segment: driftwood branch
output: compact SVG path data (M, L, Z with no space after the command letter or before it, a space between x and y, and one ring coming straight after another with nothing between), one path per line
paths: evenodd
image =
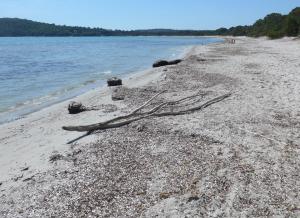
M150 105L152 101L164 92L164 91L155 95L142 105L128 114L111 119L107 121L94 124L90 125L78 126L64 126L63 129L69 131L87 132L87 133L74 140L68 143L72 143L84 137L89 135L95 131L116 128L124 126L142 119L153 117L174 116L192 113L203 109L211 105L221 101L229 97L232 94L226 94L210 100L200 105L196 106L192 106L188 108L175 111L176 108L184 107L188 106L182 104L185 102L189 102L188 105L193 105L199 102L199 96L203 97L200 92L195 94L178 100L165 102L155 106L147 111L142 112L143 109Z

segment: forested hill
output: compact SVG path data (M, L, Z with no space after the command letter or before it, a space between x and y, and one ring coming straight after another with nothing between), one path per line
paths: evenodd
M63 36L143 36L151 36L168 35L172 36L179 35L185 36L194 35L210 35L215 31L204 31L182 30L159 29L145 30L124 31L120 30L111 30L99 28L93 28L70 26L64 26L52 24L42 23L24 19L12 18L0 18L0 36Z
M217 30L226 35L243 36L250 36L254 37L267 36L271 38L280 38L286 36L300 36L300 6L291 11L288 15L284 15L277 13L273 13L266 16L265 18L257 20L253 25L249 26L240 26L234 27L227 29L222 28Z
M241 26L233 27L228 29L222 28L215 30L180 30L162 29L140 30L127 31L117 30L111 30L99 28L75 27L50 24L15 18L0 18L0 36L75 36L159 36L163 35L172 36L193 36L216 35L253 36L251 37L267 36L271 38L279 38L285 36L298 36L300 33L300 7L297 7L287 15L282 15L278 13L273 13L268 15L264 18L260 19L250 26Z
M92 29L92 28L79 27L61 26L53 24L42 23L29 20L14 18L0 18L0 36L101 36L110 35L114 32L105 29L97 28Z

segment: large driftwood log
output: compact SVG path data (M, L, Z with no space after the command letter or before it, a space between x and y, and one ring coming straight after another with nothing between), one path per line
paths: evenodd
M164 60L160 60L156 61L153 65L153 69L154 68L170 65L175 65L183 61L181 59L177 59L175 60L170 61Z
M133 122L147 118L153 117L174 116L187 114L195 112L203 109L211 105L221 101L232 95L230 93L226 94L210 100L200 105L195 105L196 103L200 101L199 97L203 98L201 93L197 93L193 95L173 101L164 102L160 104L153 107L147 111L141 112L146 107L156 98L164 92L164 91L157 94L150 99L142 105L128 114L111 119L107 121L94 124L90 125L78 126L67 126L61 127L65 130L70 131L87 132L86 134L68 143L72 143L98 130L102 130L121 127L129 124ZM185 107L184 109L180 109L175 112L175 108ZM185 108L190 105L193 105L187 108Z

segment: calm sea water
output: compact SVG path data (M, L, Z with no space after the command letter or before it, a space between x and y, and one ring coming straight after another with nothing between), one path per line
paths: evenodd
M62 101L80 94L86 91L103 85L107 78L114 76L122 77L127 76L131 73L149 68L156 59L171 59L180 56L187 46L202 44L206 44L218 41L220 39L193 37L62 37L58 38L50 37L35 37L13 38L0 38L0 123L17 119L29 113L40 109L51 104Z

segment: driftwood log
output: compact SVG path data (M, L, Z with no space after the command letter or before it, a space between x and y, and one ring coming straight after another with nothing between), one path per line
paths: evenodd
M65 130L69 131L88 132L80 137L68 143L72 143L98 130L102 130L116 128L124 126L136 121L144 119L153 117L174 116L187 114L195 112L203 109L211 105L221 101L231 96L231 94L226 94L212 99L202 104L198 105L196 104L202 99L202 94L198 93L175 101L169 101L161 103L151 108L146 111L141 111L146 107L156 98L164 92L164 91L157 94L150 99L142 105L130 113L126 115L121 116L102 122L94 124L81 126L67 126L61 127Z
M175 59L177 60L168 61L164 60L159 60L157 61L153 64L153 68L155 68L163 66L171 65L175 65L183 61L180 59Z

